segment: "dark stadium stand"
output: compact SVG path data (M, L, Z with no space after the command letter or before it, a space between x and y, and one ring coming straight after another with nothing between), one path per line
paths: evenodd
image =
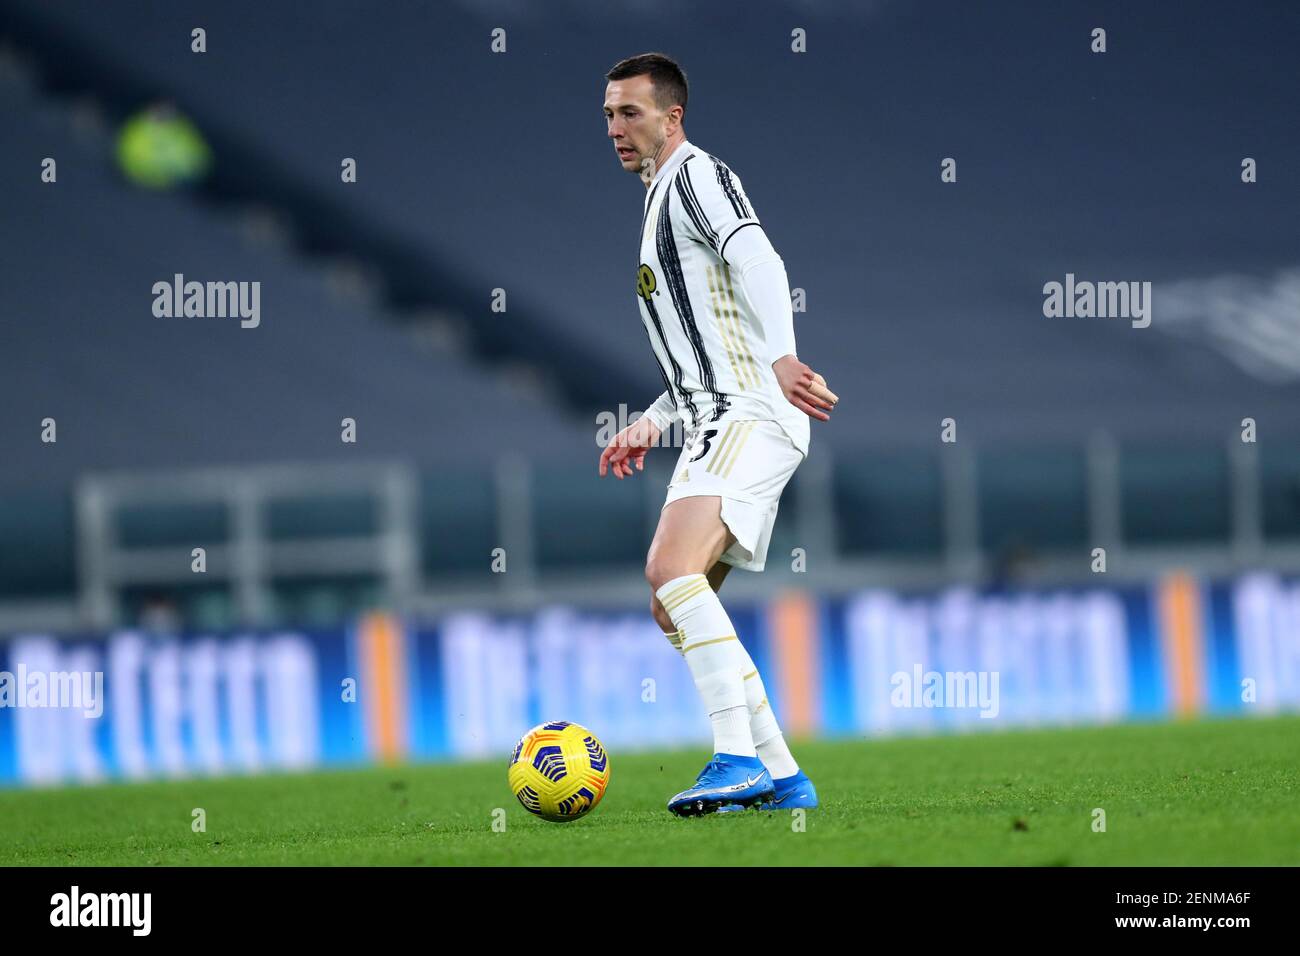
M661 45L683 60L693 81L688 135L737 169L809 307L795 318L802 357L823 372L844 401L830 426L815 426L812 455L829 458L834 540L845 557L939 560L955 533L943 511L947 487L966 478L937 439L941 418L956 418L973 496L969 546L991 554L1072 550L1091 540L1088 443L1103 432L1119 442L1119 527L1134 544L1226 543L1232 536L1233 474L1226 441L1247 415L1273 438L1300 436L1300 384L1256 379L1203 341L1161 330L1160 285L1224 273L1266 276L1297 263L1293 216L1300 185L1275 181L1242 193L1234 157L1214 148L1219 124L1231 120L1283 142L1283 112L1255 106L1242 90L1287 78L1287 64L1265 62L1234 86L1116 56L1102 79L1083 53L1043 87L1033 36L1054 21L1033 7L981 44L968 43L972 12L958 3L932 5L930 49L894 50L871 32L872 17L920 18L908 5L860 5L861 30L819 34L815 7L804 18L817 46L840 55L791 57L788 67L753 76L744 67L747 48L789 44L786 12L717 5L735 35L730 47L580 4L558 4L544 30L527 4L486 11L457 3L395 6L381 19L344 0L314 3L309 28L294 4L150 5L147 17L88 0L11 0L0 12L0 38L33 59L35 88L0 87L5 137L0 163L5 229L0 367L0 597L70 595L77 585L73 481L84 474L278 462L401 461L417 469L420 570L428 581L471 572L502 539L497 471L528 461L529 537L538 566L556 572L638 567L661 499L636 486L595 480L594 415L624 403L639 410L660 388L632 297L630 227L640 217L641 187L615 167L599 111L603 72L622 55ZM214 180L196 194L153 194L131 187L112 169L111 130L125 115L159 98L174 99L213 142ZM1044 318L1041 285L1066 275L1156 283L1154 327L1135 331L1123 320ZM178 272L192 279L262 282L262 326L241 330L234 319L155 319L150 286ZM141 548L230 539L228 514L212 504L139 506L120 514L119 540ZM302 496L267 509L272 541L375 533L373 499ZM1268 541L1300 538L1300 455L1273 442L1259 454L1263 532ZM276 600L327 619L340 588L364 604L369 581L284 585ZM783 501L775 546L787 546L821 493L801 471ZM411 317L442 309L462 324L468 349L419 346ZM1119 80L1148 91L1154 108L1119 135L1108 85ZM335 292L340 260L382 277L371 300ZM250 239L248 210L292 223L286 242ZM537 83L560 63L585 65L587 83ZM940 157L959 157L958 182L936 187ZM1169 43L1158 19L1135 14L1149 44ZM659 491L674 452L662 450L647 476ZM38 181L42 157L58 157L58 185ZM58 444L35 441L44 416L58 420ZM339 160L358 158L359 182L339 183ZM342 417L358 419L359 444L339 442ZM489 32L508 28L508 54L492 55ZM208 30L208 53L189 52L192 27ZM102 106L105 128L85 123L87 101ZM507 313L487 308L494 288L507 290ZM1178 110L1190 97L1201 105L1195 124ZM998 111L1014 100L1014 125Z
M789 43L788 11L721 2L708 12L735 40L722 50L709 37L672 31L673 2L655 5L656 30L645 31L640 16L581 3L488 6L454 3L400 6L379 22L346 0L315 3L310 30L291 5L164 6L122 30L118 9L86 0L49 5L19 0L16 11L109 59L134 87L172 95L205 124L261 149L301 181L488 288L503 287L558 336L575 337L616 370L596 408L646 404L661 389L633 305L628 231L641 212L640 188L615 166L599 110L604 71L621 56L660 44L682 60L693 82L687 133L738 171L809 307L796 318L801 354L823 371L854 412L818 434L826 444L928 440L942 416L959 416L969 439L1077 441L1097 427L1145 440L1177 414L1183 436L1220 440L1245 408L1271 428L1292 428L1300 386L1264 386L1203 345L1118 321L1043 318L1041 285L1065 275L1161 283L1226 271L1265 276L1300 257L1291 220L1300 185L1280 178L1245 193L1235 174L1241 157L1221 155L1219 129L1227 122L1284 138L1282 115L1250 91L1291 82L1287 64L1264 61L1226 87L1187 61L1181 72L1113 52L1102 75L1087 50L1043 80L1036 36L1057 27L1052 11L1030 3L986 32L982 14L962 3L837 5L835 34L818 33L818 11L803 11L816 46L781 70L755 77L745 67L750 50ZM1120 83L1144 89L1151 106L1134 129L1114 122ZM871 25L879 18L931 36L924 50L892 48ZM1134 12L1146 48L1178 45L1158 11ZM569 85L536 82L559 64L586 64L590 82ZM338 184L342 156L357 156L362 175L354 188ZM936 189L939 159L958 157L959 181ZM197 24L209 30L209 53L191 54L188 33ZM560 374L589 381L596 374L584 357ZM490 53L490 30L508 28L507 53ZM1013 128L998 119L1008 102L1017 105ZM301 81L284 82L286 56ZM855 9L861 30L843 29Z
M532 460L580 463L590 474L596 455L593 426L461 355L421 349L407 329L330 294L327 271L283 248L250 246L233 211L211 209L182 195L154 195L131 188L111 169L104 136L77 137L68 111L52 101L18 99L11 89L4 103L6 148L0 155L7 223L21 231L22 241L5 244L5 345L0 390L4 460L0 465L0 596L69 594L75 585L71 480L85 472L282 461L401 459L432 469L421 498L422 522L441 539L459 523L466 526L455 540L482 542L471 559L464 548L428 548L428 571L479 560L493 541L494 504L483 474L502 450ZM240 329L238 319L153 317L151 285L177 272L198 280L257 280L263 284L259 327ZM223 539L220 508L165 510L123 516L122 543L139 546ZM270 533L339 534L338 522L364 525L366 517L335 501L268 515ZM58 159L58 183L43 184L35 173L45 155ZM358 444L340 442L340 420L346 416L358 420ZM57 422L58 443L40 443L40 422L48 416Z
M8 221L22 231L23 240L6 248L7 357L0 389L6 409L2 435L13 450L5 474L60 482L82 468L122 468L273 460L325 460L357 455L395 456L439 464L482 460L507 447L532 455L593 449L592 429L525 391L513 389L460 356L422 351L403 329L331 296L323 269L284 250L251 247L232 219L177 196L142 193L119 181L96 149L80 147L54 114L33 108L6 111L7 147L1 158ZM153 317L151 286L178 273L202 281L260 281L262 320L258 328L241 329L237 319ZM61 447L23 440L48 415L58 421ZM43 185L35 174L44 155L59 159L59 182ZM346 416L358 420L358 446L341 443L339 422Z

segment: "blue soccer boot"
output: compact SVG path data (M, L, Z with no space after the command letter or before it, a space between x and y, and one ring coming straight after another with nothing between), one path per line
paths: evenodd
M774 792L771 799L757 804L759 810L785 810L799 808L811 809L818 807L819 803L815 788L808 776L801 770L792 776L774 780ZM734 812L746 810L746 805L737 802L730 802L717 808L718 812Z
M716 753L700 774L695 785L669 799L668 809L681 817L712 813L724 805L734 804L744 807L770 797L775 791L770 774L758 758Z

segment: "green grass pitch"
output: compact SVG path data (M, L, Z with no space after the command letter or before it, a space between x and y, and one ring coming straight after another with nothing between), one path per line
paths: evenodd
M709 755L704 751L611 755L613 779L603 803L587 818L571 824L549 824L526 813L506 790L506 755L491 764L436 765L30 791L0 790L0 865L602 865L1297 865L1300 857L1300 717L973 734L928 738L802 743L794 749L819 788L823 808L808 813L802 832L789 811L676 819L663 808L667 797L690 783ZM205 809L207 832L192 832L192 809ZM1093 832L1094 807L1106 811L1106 832ZM505 832L492 830L494 808L505 808Z

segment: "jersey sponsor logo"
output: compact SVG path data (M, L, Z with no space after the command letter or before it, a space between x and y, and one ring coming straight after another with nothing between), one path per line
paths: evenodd
M651 295L655 293L657 285L657 280L654 272L648 264L642 263L637 270L637 295L647 301L650 300Z

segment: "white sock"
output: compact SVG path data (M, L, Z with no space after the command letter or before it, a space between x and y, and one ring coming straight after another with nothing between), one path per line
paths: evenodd
M713 727L715 752L753 757L757 755L748 717L749 712L742 672L744 652L729 618L704 574L692 574L673 579L657 590L656 595L681 634L681 648Z
M756 666L742 644L742 677L744 683L750 732L757 755L775 779L783 779L798 773L799 768L787 744L765 693L765 688ZM685 657L682 647L682 633L680 629L665 633L665 637L674 648Z
M713 727L715 752L745 756L757 756L751 735L749 713L747 706L742 704L710 715Z
M787 745L766 695L764 684L752 659L742 644L741 651L743 657L742 672L750 721L751 736L755 744L757 755L770 772L773 779L782 779L796 774L799 768Z
M738 753L742 751L733 749L726 750L722 747L745 748L745 732L740 729L740 723L749 728L749 736L752 741L756 728L750 718L750 702L747 695L744 708L730 708L714 715L714 745L719 748L717 753ZM681 648L681 630L670 633L666 631L663 635L683 658L687 655ZM785 741L778 735L777 740L784 745ZM750 685L745 685L746 693ZM785 753L789 754L788 748Z

